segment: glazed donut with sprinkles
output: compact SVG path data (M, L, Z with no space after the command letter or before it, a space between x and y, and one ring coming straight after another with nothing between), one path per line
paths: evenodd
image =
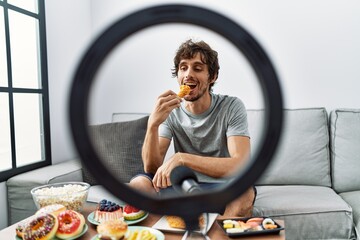
M49 240L54 238L57 230L58 228L58 221L56 217L52 214L38 214L31 220L27 223L24 229L23 234L23 240Z
M77 235L81 234L84 229L85 225L85 220L84 216L80 213L76 211L72 210L65 210L58 212L61 208L50 206L52 207L39 211L31 217L25 221L20 222L16 228L16 236L24 240L40 240L63 239L74 239Z

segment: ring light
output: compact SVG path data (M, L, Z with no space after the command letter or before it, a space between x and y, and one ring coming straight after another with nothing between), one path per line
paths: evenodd
M74 76L70 96L70 121L73 138L82 161L99 182L109 191L120 199L135 206L156 214L177 215L189 219L193 216L197 216L205 212L216 212L232 200L239 196L255 183L264 171L270 162L280 137L282 122L282 96L277 76L270 60L259 44L245 29L225 16L210 10L195 6L170 4L150 7L133 13L117 21L102 33L91 45L81 60ZM208 192L191 195L184 195L162 199L157 197L143 194L118 181L103 165L91 142L87 128L88 120L88 111L87 106L90 88L96 73L101 64L116 45L134 33L148 27L167 23L187 23L207 28L223 36L237 47L246 57L255 71L265 96L265 128L259 150L254 157L255 161L237 177L223 188Z

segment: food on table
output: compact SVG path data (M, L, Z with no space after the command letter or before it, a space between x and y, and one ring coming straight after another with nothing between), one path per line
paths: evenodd
M267 218L256 217L247 219L239 220L234 220L228 219L230 220L223 220L222 225L223 223L223 227L227 233L237 233L249 231L260 231L265 230L274 229L278 228L278 225L271 218Z
M177 216L166 216L166 220L170 227L175 228L185 229L186 227L186 225L183 219Z
M98 237L101 239L116 240L118 240L123 239L128 229L128 227L127 223L120 219L114 219L112 220L105 221L101 223L97 226Z
M234 228L238 228L240 225L238 221L234 220L224 220L223 223L223 228L227 229Z
M126 206L125 204L123 211L124 219L127 220L136 220L142 218L146 213L146 212L135 207L131 206L127 204Z
M123 212L121 207L117 203L104 199L100 201L94 213L94 219L98 222L100 223L108 220L117 219L122 219L123 217Z
M180 85L180 90L178 94L177 95L181 98L182 98L187 95L190 94L191 88L187 85Z
M56 232L58 228L58 222L57 217L52 214L38 214L40 215L35 215L34 218L27 223L23 234L23 240L32 240L36 239L45 240L53 239L55 236Z
M66 210L66 207L64 205L60 204L52 204L47 206L46 206L39 209L35 214L36 215L38 214L51 213L56 216L61 212Z
M263 222L264 218L260 217L255 217L251 218L250 217L247 221L246 219L246 223L249 223L254 222L258 224L261 224Z
M67 239L75 236L81 233L85 224L85 219L83 215L73 210L67 210L60 212L57 217L58 221L58 228L56 232L56 237L57 237L61 239Z
M277 226L274 221L270 218L265 218L262 223L263 228L266 229L273 229L277 228Z
M25 228L29 221L28 220L24 220L24 221L19 222L16 227L16 235L22 239L23 237Z
M90 185L86 183L79 182L77 183L59 183L37 187L31 190L31 193L33 197L34 201L36 205L39 209L46 206L54 204L60 204L64 205L68 209L78 211L80 211L87 198Z
M178 216L174 216L170 215L165 217L167 222L168 223L170 227L174 228L185 229L186 227L185 221L180 217ZM204 226L205 224L205 220L203 215L200 215L199 220L199 226L200 228Z
M156 235L152 234L150 230L146 229L141 229L143 230L136 230L130 231L126 240L155 240L157 239Z

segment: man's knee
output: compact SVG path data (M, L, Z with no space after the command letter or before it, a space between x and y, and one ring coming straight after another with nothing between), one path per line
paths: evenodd
M139 175L135 177L130 180L129 185L132 186L141 185L139 186L147 185L151 185L149 184L153 185L152 184L151 180L147 177L145 176Z
M153 185L151 179L146 176L139 175L131 179L128 185L131 187L140 191L152 192L155 191L153 187Z
M246 191L240 196L228 204L223 215L226 216L231 217L240 216L244 217L248 217L252 216L253 207L256 196L256 189L254 188L250 188Z

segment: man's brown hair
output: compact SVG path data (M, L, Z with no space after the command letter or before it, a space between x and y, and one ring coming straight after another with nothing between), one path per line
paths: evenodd
M194 57L198 53L200 53L202 62L203 62L207 65L209 73L209 79L217 79L220 67L218 61L218 53L214 50L206 43L204 41L194 42L190 39L180 45L178 49L174 58L174 67L172 70L172 76L177 78L179 67L180 61L184 59L190 59ZM209 91L214 84L214 82L210 84Z

